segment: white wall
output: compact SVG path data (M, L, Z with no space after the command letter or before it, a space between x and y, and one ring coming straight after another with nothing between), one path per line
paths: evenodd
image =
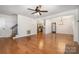
M46 34L51 33L51 21L50 20L46 20L45 31Z
M44 20L42 19L37 19L37 23L40 24L44 24Z
M10 28L16 24L17 22L16 18L17 19L16 15L12 15L0 14L0 37L9 37L11 34L12 33Z
M74 41L78 42L79 44L79 21L78 23L79 17L79 9L76 9L74 15L74 20L75 18L74 23L74 27L73 25L74 29L73 27L74 33Z
M1 26L0 27L7 27L11 28L13 26L17 23L17 19L16 21L17 17L16 15L10 15L0 14L0 25L1 25L3 20L4 25Z
M25 36L37 34L37 23L35 19L29 18L25 16L19 15L18 16L18 35L16 36ZM27 34L28 29L29 30L31 31L31 34Z
M67 15L69 16L59 16L54 18L48 19L46 21L46 30L45 28L46 32L47 33L51 33L52 32L51 28L51 24L52 22L56 22L56 31L57 33L68 34L73 34L73 22L74 20L73 15ZM59 24L61 23L61 17L62 17L62 20L63 24Z
M73 22L72 24L73 20L73 16L71 15L67 15L69 16L62 16L54 18L53 17L50 21L52 22L50 23L55 22L56 22L56 31L57 33L68 34L73 34ZM62 20L62 25L61 22L61 18Z

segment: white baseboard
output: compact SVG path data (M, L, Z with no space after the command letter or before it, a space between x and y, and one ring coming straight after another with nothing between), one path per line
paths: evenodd
M1 39L3 37L6 38L11 36L0 36Z
M37 34L30 34L28 35L17 35L14 37L12 38L15 39L27 36L35 35Z

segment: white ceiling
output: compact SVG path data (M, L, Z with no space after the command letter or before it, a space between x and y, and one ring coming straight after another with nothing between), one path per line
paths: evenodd
M19 14L24 15L29 17L34 18L44 17L56 14L57 13L69 10L74 9L79 7L78 5L42 5L42 9L47 10L49 11L46 13L42 13L41 17L40 15L34 15L30 13L34 12L26 9L29 8L35 9L36 5L0 5L0 13L5 14Z

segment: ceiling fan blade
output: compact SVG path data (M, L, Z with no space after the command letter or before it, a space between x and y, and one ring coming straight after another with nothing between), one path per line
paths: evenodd
M35 11L38 11L38 8L40 7L36 6Z
M39 11L39 15L43 15L40 13Z
M47 11L39 11L42 12L49 12Z
M36 11L34 9L28 8L28 10Z
M34 14L38 12L36 12L31 13Z

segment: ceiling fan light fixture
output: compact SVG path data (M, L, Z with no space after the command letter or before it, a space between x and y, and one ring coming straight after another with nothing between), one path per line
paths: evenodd
M33 15L37 16L39 15L39 14L38 12Z
M46 10L41 10L41 7L43 6L39 5L38 6L37 5L35 9L28 8L28 10L31 10L35 12L31 13L32 14L36 15L40 15L41 17L42 13L49 12Z

